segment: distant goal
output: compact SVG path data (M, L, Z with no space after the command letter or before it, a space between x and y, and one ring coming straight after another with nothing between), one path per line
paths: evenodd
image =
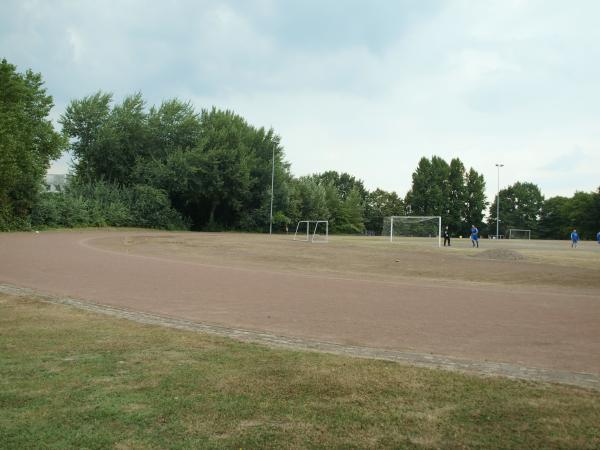
M328 242L328 220L304 220L298 222L294 236L294 241L317 242Z
M420 238L424 240L430 240L435 245L441 247L441 216L391 216L384 218L382 231L382 235L387 238L392 242L400 238Z
M530 240L531 238L531 230L527 229L509 229L508 232L508 238L511 239L521 239Z

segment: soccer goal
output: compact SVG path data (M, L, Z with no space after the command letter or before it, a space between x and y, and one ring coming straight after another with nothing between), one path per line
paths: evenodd
M382 235L387 238L392 242L396 239L401 238L413 238L430 239L441 248L441 216L392 216L384 218L382 231Z
M511 239L521 239L530 240L531 236L531 230L527 229L509 229L508 238Z
M294 236L294 240L310 242L328 242L328 220L305 220L298 222Z

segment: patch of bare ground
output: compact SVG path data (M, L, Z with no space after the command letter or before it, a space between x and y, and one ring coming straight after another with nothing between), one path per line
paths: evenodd
M493 249L488 249L474 255L474 258L481 259L487 259L505 261L520 261L526 259L526 257L517 251L509 249L503 249L495 248Z
M179 233L175 234L149 234L130 236L112 236L90 241L90 245L119 252L229 267L264 269L268 270L389 281L408 279L439 280L517 285L600 289L600 251L579 249L579 253L566 251L560 244L541 243L539 250L533 243L526 247L519 244L482 240L480 249L474 249L464 240L455 240L451 248L437 248L430 242L412 241L393 243L375 238L332 237L328 244L315 244L294 241L288 236L274 236L228 233Z

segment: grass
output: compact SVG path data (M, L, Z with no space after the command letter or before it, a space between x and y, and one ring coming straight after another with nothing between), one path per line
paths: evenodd
M279 350L196 333L147 326L0 293L0 448L319 448L600 448L600 392L562 386L474 376L404 366L388 362L356 359L316 353Z

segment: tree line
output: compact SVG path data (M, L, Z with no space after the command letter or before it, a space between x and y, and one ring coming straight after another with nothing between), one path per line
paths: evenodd
M191 103L175 99L164 100L159 106L148 106L141 93L130 95L117 104L110 93L100 92L71 101L60 117L61 133L55 131L48 116L54 102L44 89L41 75L32 72L18 73L15 66L2 59L0 69L0 230L7 230L37 227L107 226L137 226L169 229L265 231L270 225L271 173L275 176L273 223L274 231L286 231L300 220L329 220L331 233L380 234L384 217L392 215L440 215L453 235L466 235L471 224L495 227L495 198L486 221L485 179L474 168L467 168L457 157L448 162L439 157L422 158L412 176L412 187L403 198L393 191L366 189L362 180L350 174L333 171L298 177L292 175L278 136L274 130L256 127L234 112L214 108L197 111ZM600 226L599 192L577 193L572 198L556 197L545 200L536 186L530 183L518 183L500 191L501 229L528 228L538 238L565 238L570 227L579 226L584 237ZM41 187L50 162L67 149L74 156L68 186L60 194L45 192Z

